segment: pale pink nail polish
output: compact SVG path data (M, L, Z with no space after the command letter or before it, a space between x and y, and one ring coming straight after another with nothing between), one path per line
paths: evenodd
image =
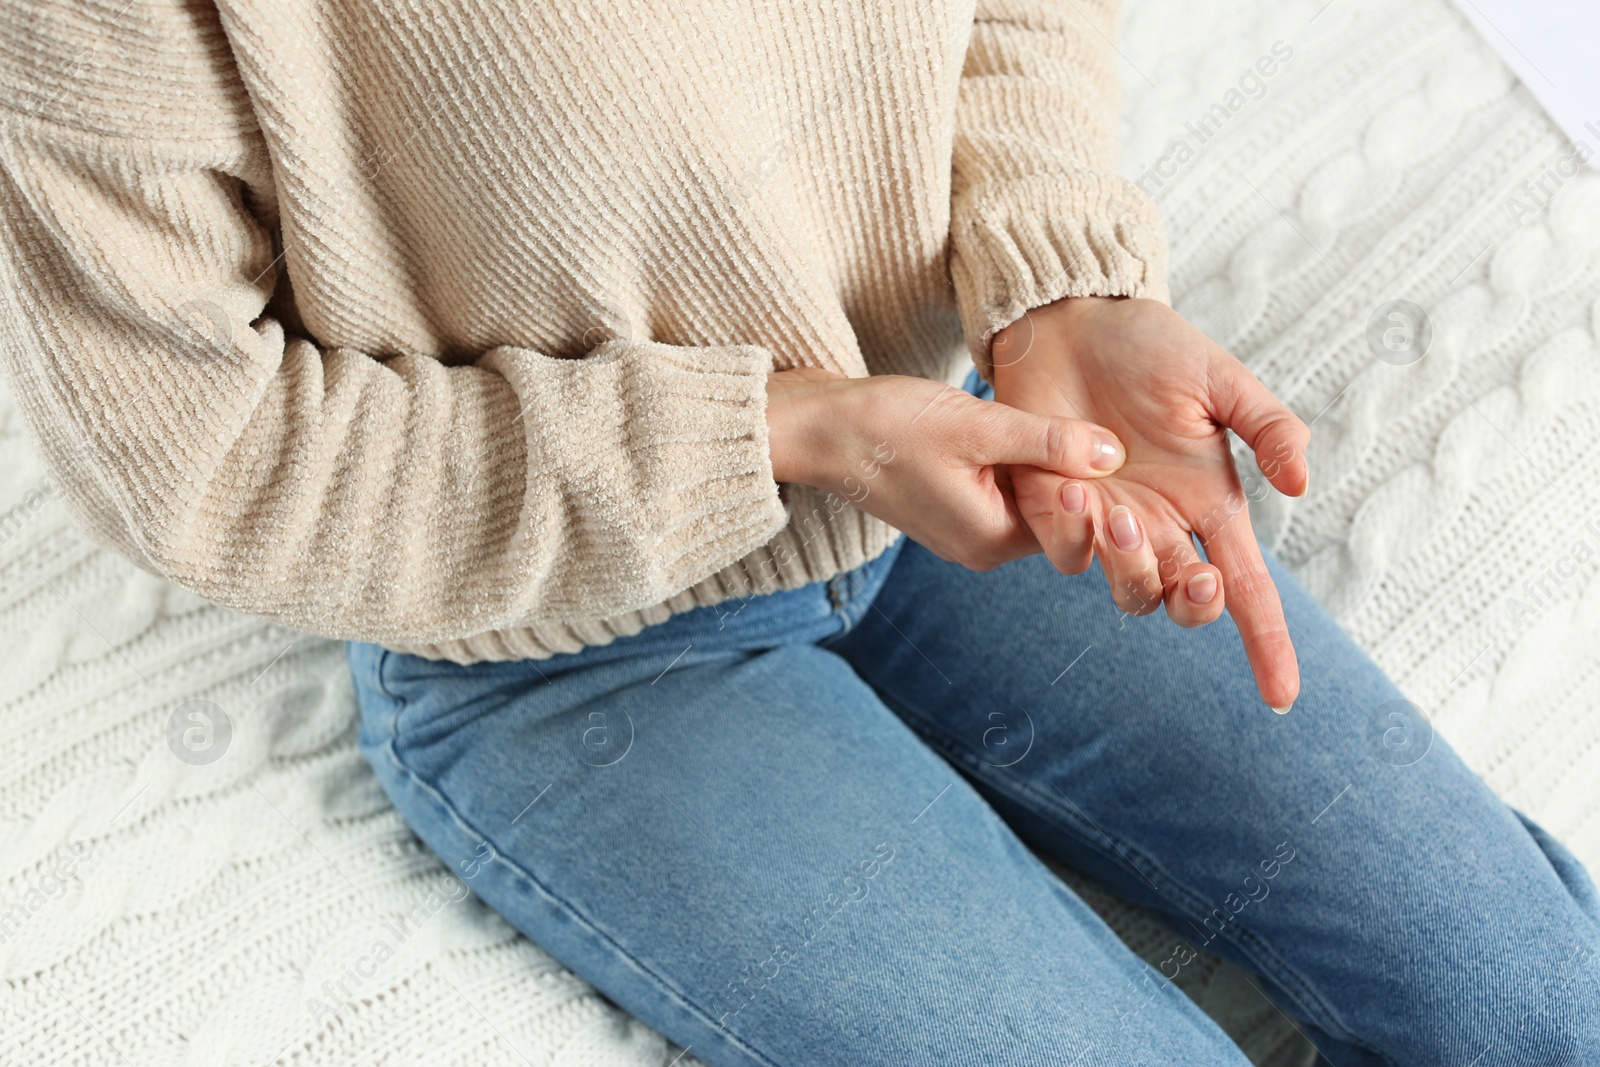
M1117 547L1125 551L1134 551L1141 547L1143 540L1139 524L1130 509L1123 505L1116 505L1111 511L1109 517L1109 526L1112 538Z
M1109 471L1117 469L1122 463L1122 451L1115 437L1104 431L1097 430L1094 435L1091 463L1094 470Z
M1064 486L1061 496L1063 508L1068 514L1077 515L1083 514L1087 507L1087 496L1086 491L1082 485L1075 483L1070 483Z
M1193 575L1186 585L1188 595L1192 602L1203 605L1211 602L1215 597L1217 586L1215 575L1208 571L1204 571Z

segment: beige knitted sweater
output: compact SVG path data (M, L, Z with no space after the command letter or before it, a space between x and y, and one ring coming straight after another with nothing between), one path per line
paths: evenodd
M573 2L222 0L14 2L0 19L0 344L18 402L75 515L90 532L148 568L215 601L305 630L463 661L544 656L610 640L691 607L823 579L875 556L895 535L884 523L807 487L775 485L767 452L764 379L771 369L811 364L853 376L893 372L952 380L1024 309L1077 294L1165 296L1163 235L1152 204L1115 172L1115 2L1107 0L798 0L786 4Z

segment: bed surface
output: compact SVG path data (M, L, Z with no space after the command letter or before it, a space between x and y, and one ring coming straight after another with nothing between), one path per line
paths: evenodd
M1600 477L1600 174L1584 169L1532 198L1528 186L1574 150L1447 0L1129 1L1123 41L1125 172L1155 193L1169 223L1175 305L1239 355L1313 426L1310 496L1254 506L1264 537L1498 792L1600 869ZM341 647L215 608L95 547L72 529L0 386L0 1037L0 1060L33 1065L418 1064L690 1065L677 1050L615 1008L471 898L439 907L414 935L396 937L391 921L442 888L445 871L404 828L355 749L355 710ZM1210 961L1185 970L1184 986L1263 1065L1305 1064L1307 1048L1236 970ZM167 724L192 700L224 711L233 731L219 760L189 763L173 758ZM1400 299L1426 311L1432 342L1420 360L1368 344L1374 311ZM1173 940L1137 911L1084 889L1134 948L1160 959ZM381 938L396 955L369 977L351 968ZM349 1002L323 992L344 980Z

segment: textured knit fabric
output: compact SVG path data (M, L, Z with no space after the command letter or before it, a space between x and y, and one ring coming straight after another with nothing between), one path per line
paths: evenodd
M1072 294L1165 296L1162 231L1149 199L1116 176L1115 4L1013 0L919 4L684 5L423 3L195 2L39 4L6 14L0 38L0 210L5 360L23 411L80 522L143 566L213 600L290 626L464 661L540 656L602 642L693 606L823 579L881 553L894 533L886 524L807 487L774 484L766 437L765 380L771 369L808 365L856 376L892 372L950 380L1023 310Z

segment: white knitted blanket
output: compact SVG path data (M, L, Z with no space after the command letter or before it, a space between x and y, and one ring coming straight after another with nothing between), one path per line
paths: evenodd
M1154 191L1169 220L1176 303L1314 423L1311 496L1301 502L1264 501L1254 513L1281 554L1492 785L1600 869L1600 583L1593 581L1600 547L1600 174L1569 174L1570 146L1446 0L1130 0L1125 53L1127 173ZM494 1064L657 1065L694 1062L604 1000L477 902L442 898L445 871L408 833L356 752L354 704L340 646L236 616L139 572L72 530L6 396L0 399L0 1061L34 1065ZM1235 970L1209 962L1185 970L1184 985L1261 1064L1305 1063L1306 1048ZM1087 889L1134 947L1158 959L1171 940L1144 917ZM1420 305L1431 323L1431 346L1405 349L1405 324L1373 313L1393 299ZM214 762L174 758L197 709L232 729L209 738Z

